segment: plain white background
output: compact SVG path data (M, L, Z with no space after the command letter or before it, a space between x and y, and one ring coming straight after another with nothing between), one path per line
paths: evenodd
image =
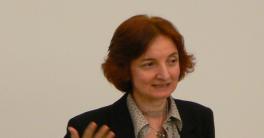
M54 138L63 137L66 131L67 122L71 117L86 111L110 104L123 95L104 79L100 66L105 57L110 40L115 29L124 20L136 14L144 14L160 16L170 20L179 30L185 38L186 48L196 56L197 65L195 71L182 81L172 96L201 103L213 109L215 117L216 138L263 138L264 113L263 108L264 103L263 98L264 66L263 43L264 29L264 2L260 0L175 0L168 1L140 0L131 1L121 0L106 1L68 0L1 0L0 5L0 122L1 137L10 138Z

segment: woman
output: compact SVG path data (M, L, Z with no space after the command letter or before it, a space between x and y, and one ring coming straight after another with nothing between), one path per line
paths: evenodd
M117 29L114 34L109 47L109 52L106 60L102 65L105 77L119 90L125 93L123 97L111 105L81 114L71 119L68 124L68 130L65 138L98 138L105 137L110 138L114 137L121 138L214 138L214 124L212 111L208 108L199 104L172 98L171 95L176 88L179 81L183 79L186 74L192 71L194 67L193 56L187 53L184 47L183 38L173 25L168 21L159 17L151 17L144 15L138 15L130 18L121 24Z

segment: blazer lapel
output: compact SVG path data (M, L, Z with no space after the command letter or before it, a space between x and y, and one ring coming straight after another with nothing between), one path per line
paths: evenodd
M111 113L111 119L109 119L113 122L111 122L112 126L111 127L115 133L117 138L135 138L133 125L132 122L127 106L127 100L126 102L127 94L126 94L120 98L118 101L113 104L113 109Z
M196 127L196 123L192 117L190 115L194 114L187 110L186 107L182 102L183 101L177 100L175 100L176 104L177 107L182 121L182 129L180 133L181 137L182 138L198 138L195 135Z

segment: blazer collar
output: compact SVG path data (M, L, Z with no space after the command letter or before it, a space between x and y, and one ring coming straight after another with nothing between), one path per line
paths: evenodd
M124 138L135 138L134 132L134 128L133 126L131 117L128 110L127 103L126 98L127 100L128 93L127 93L123 95L119 100L112 104L111 119L110 118L112 126L111 127L114 132L115 132L116 136L117 137ZM184 106L180 100L174 100L178 109L180 116L182 120L183 127L181 132L180 133L181 137L185 138L186 133L194 131L194 128L195 126L189 124L193 124L193 120L189 117L188 111L184 108Z

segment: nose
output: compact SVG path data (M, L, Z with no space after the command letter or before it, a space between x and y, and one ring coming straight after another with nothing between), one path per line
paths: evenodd
M160 66L157 72L157 78L160 80L166 80L170 79L170 77L169 68L165 65L160 65Z

